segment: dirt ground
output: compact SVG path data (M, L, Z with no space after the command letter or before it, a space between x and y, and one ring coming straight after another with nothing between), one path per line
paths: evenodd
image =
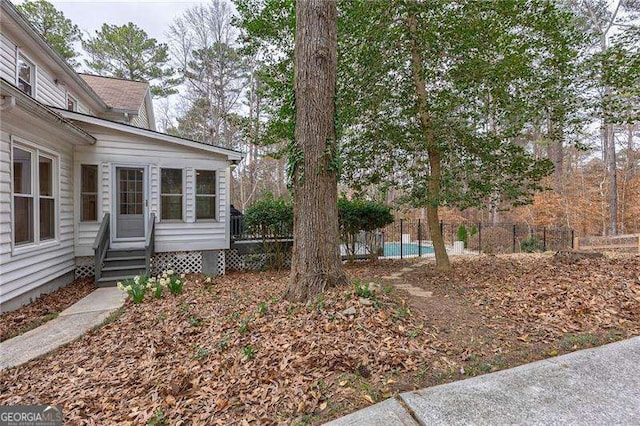
M330 290L306 305L280 300L289 275L285 272L233 273L207 284L200 275L190 276L183 294L157 300L150 297L138 306L130 302L100 328L44 357L0 373L0 404L60 403L69 424L227 424L244 420L251 424L319 424L405 391L475 376L543 358L640 334L640 256L595 259L570 265L554 263L548 255L513 255L509 256L481 256L455 259L453 273L436 272L433 263L424 259L366 262L346 266L351 285Z
M0 342L33 329L54 318L65 309L87 295L95 289L92 278L79 278L70 284L50 293L43 295L31 303L11 312L4 313L0 315Z

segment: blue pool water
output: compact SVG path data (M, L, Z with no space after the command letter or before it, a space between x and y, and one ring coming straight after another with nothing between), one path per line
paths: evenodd
M384 256L400 256L401 252L400 247L401 243L384 243ZM419 255L419 245L412 243L403 243L402 246L402 255ZM422 255L432 253L434 253L433 247L429 246L422 246L420 252Z

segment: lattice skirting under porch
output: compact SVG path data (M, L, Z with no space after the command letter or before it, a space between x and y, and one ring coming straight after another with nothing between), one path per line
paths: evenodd
M163 271L171 269L178 273L196 273L202 271L202 253L199 251L191 251L187 252L176 252L156 253L152 259L151 270L151 275L157 275Z
M76 263L75 278L80 278L93 277L95 274L94 261L94 257L76 257L75 261Z
M171 269L178 273L197 273L202 272L202 251L183 251L181 252L170 252L156 253L152 259L151 264L151 274L156 275L165 270ZM75 278L93 277L95 273L94 262L94 257L77 257L76 260ZM224 275L226 267L225 257L225 251L221 250L218 255L217 266L218 274Z

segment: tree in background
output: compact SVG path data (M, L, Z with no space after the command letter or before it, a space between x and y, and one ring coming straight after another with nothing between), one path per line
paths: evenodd
M63 13L55 8L52 4L45 0L28 0L16 7L38 31L44 38L50 46L54 48L71 66L78 66L76 59L79 54L75 49L74 44L81 41L81 31L71 20L65 17Z
M569 13L546 1L512 2L497 1L419 2L398 0L391 2L362 3L357 1L342 1L340 50L341 54L338 123L342 126L345 179L358 188L373 184L403 189L401 200L412 207L425 208L438 268L447 271L450 267L439 225L439 208L446 205L459 208L484 207L488 199L497 205L504 202L516 205L530 202L534 193L542 189L541 180L553 170L549 160L534 158L522 142L527 132L527 125L539 115L538 100L546 89L538 84L544 77L544 59L554 55L571 57L569 42L556 31L571 24Z
M238 31L231 24L233 14L229 5L226 1L215 0L205 5L198 5L189 9L171 25L169 33L174 62L185 82L185 96L189 106L184 114L178 118L178 132L185 137L196 137L200 140L216 145L231 147L237 147L239 135L237 123L242 96L248 81L248 71L245 58L239 51L236 40Z
M151 85L151 91L154 96L164 97L177 92L175 86L181 81L175 77L175 71L169 64L168 48L166 44L158 43L156 39L149 37L146 32L131 22L121 26L105 24L89 39L83 41L83 46L90 58L84 62L89 69L99 75L135 80L149 81Z
M574 7L577 14L583 18L585 28L592 36L593 43L591 48L592 56L589 66L595 96L594 114L600 121L601 143L603 160L606 166L607 196L609 218L606 233L613 235L618 234L618 173L616 143L616 125L638 121L637 112L634 119L628 114L631 110L627 105L636 103L631 92L637 91L638 74L637 59L634 61L634 50L637 58L638 40L638 25L633 23L634 13L638 13L638 6L631 2L618 0L613 4L613 8L609 8L609 2L601 0L586 0L575 3Z
M517 2L431 1L364 2L344 0L339 3L337 134L340 143L344 182L356 190L374 187L401 189L405 205L425 208L439 268L447 271L450 267L439 225L438 209L442 206L481 207L488 198L518 204L530 202L535 191L541 190L540 180L552 171L549 161L534 158L522 142L525 126L539 115L537 98L548 88L539 88L546 57L572 58L566 38L556 33L558 28L571 27L570 14L546 1ZM293 141L292 129L295 124L291 83L293 2L289 0L236 0L241 25L250 46L263 51L266 64L265 93L275 109L267 126L286 140ZM300 154L291 142L287 155L292 171Z
M296 27L294 71L295 111L295 157L292 174L294 209L293 245L290 281L284 295L287 300L306 302L326 289L347 282L340 255L337 198L337 184L338 174L335 123L336 72L337 62L337 13L336 2L331 0L296 0Z

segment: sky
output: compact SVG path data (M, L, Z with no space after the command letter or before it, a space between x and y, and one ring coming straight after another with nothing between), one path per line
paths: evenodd
M204 1L182 1L178 0L168 1L149 1L145 0L125 1L67 1L48 0L58 9L62 11L66 17L72 20L84 33L88 32L92 34L101 27L103 23L122 25L131 21L147 32L152 37L162 42L167 42L166 33L170 24L187 9L197 4L204 3ZM21 4L23 0L13 0L13 4Z

